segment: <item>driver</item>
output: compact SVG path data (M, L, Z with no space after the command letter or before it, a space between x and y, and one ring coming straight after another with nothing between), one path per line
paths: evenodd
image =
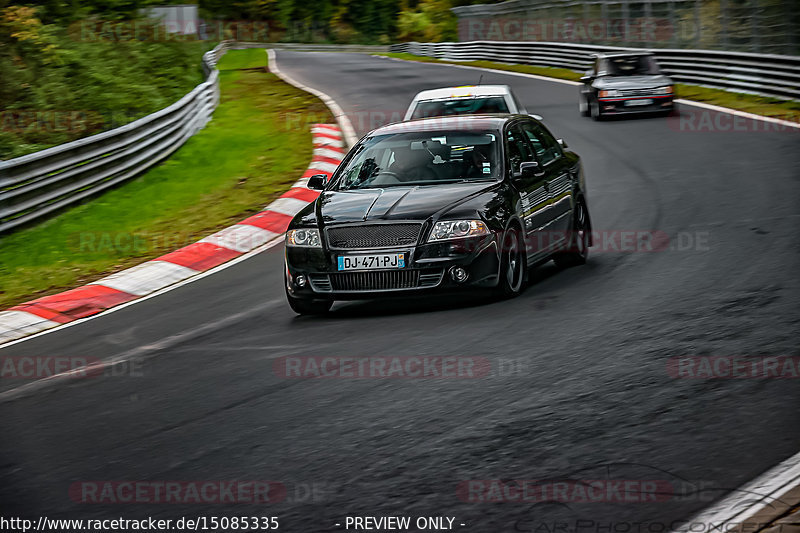
M433 159L430 152L426 150L413 150L409 147L397 147L393 150L394 158L394 162L389 166L388 171L396 174L400 181L424 181L437 178L432 169L427 166L432 163Z

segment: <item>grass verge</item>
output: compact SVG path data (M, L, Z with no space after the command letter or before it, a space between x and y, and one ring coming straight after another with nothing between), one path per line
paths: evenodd
M264 70L225 70L220 73L221 101L212 121L166 161L132 181L40 224L2 237L0 249L0 310L28 300L91 282L109 273L129 267L191 243L216 230L234 223L259 210L287 189L305 171L312 154L311 122L334 120L323 103L314 97L287 84ZM227 66L248 65L253 58L237 58L238 51L231 51Z
M683 84L676 84L676 93L677 97L739 110L755 114L777 118L796 122L800 122L800 101L787 101L778 99L747 94L737 93L699 86ZM377 55L421 62L454 64L532 74L543 76L576 81L580 80L581 74L568 69L493 62L489 61L451 61L438 59L406 53L382 53Z

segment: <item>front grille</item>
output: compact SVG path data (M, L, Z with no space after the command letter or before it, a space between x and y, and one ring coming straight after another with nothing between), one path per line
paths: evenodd
M311 274L309 277L311 285L314 290L318 292L331 292L332 289L331 284L329 277L325 274Z
M346 292L379 291L425 288L433 288L440 284L444 275L444 268L416 270L412 269L384 271L358 272L346 272L326 274L313 274L309 275L312 288L317 292Z
M659 88L649 88L647 89L629 89L620 91L621 95L625 97L642 96L648 96L662 94L662 91L659 90Z
M441 281L444 274L443 268L438 270L430 271L426 271L420 274L419 286L420 288L433 287L437 286Z
M365 225L327 228L327 236L329 245L333 248L348 249L394 247L403 247L416 245L422 224L378 224L376 225Z
M404 270L385 271L335 273L330 276L334 292L335 291L349 292L354 291L372 291L406 289L418 288L420 271L410 269Z

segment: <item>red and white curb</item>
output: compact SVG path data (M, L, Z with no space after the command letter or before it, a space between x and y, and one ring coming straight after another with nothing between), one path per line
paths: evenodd
M0 313L0 344L8 342L99 313L111 308L148 295L216 267L280 237L295 214L318 197L319 191L307 189L308 177L317 174L332 175L347 151L340 126L325 124L314 124L312 130L314 147L312 160L306 172L288 191L260 212L183 248L75 289L23 303Z

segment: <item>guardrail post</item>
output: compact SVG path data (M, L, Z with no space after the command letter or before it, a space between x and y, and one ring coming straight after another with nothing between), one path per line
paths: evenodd
M751 6L751 14L750 18L751 24L751 51L757 54L760 50L759 19L759 7L758 0L751 0L750 4Z
M695 47L700 48L700 43L702 30L701 23L700 10L700 6L701 0L695 0L694 7L694 20L695 30L694 41Z

